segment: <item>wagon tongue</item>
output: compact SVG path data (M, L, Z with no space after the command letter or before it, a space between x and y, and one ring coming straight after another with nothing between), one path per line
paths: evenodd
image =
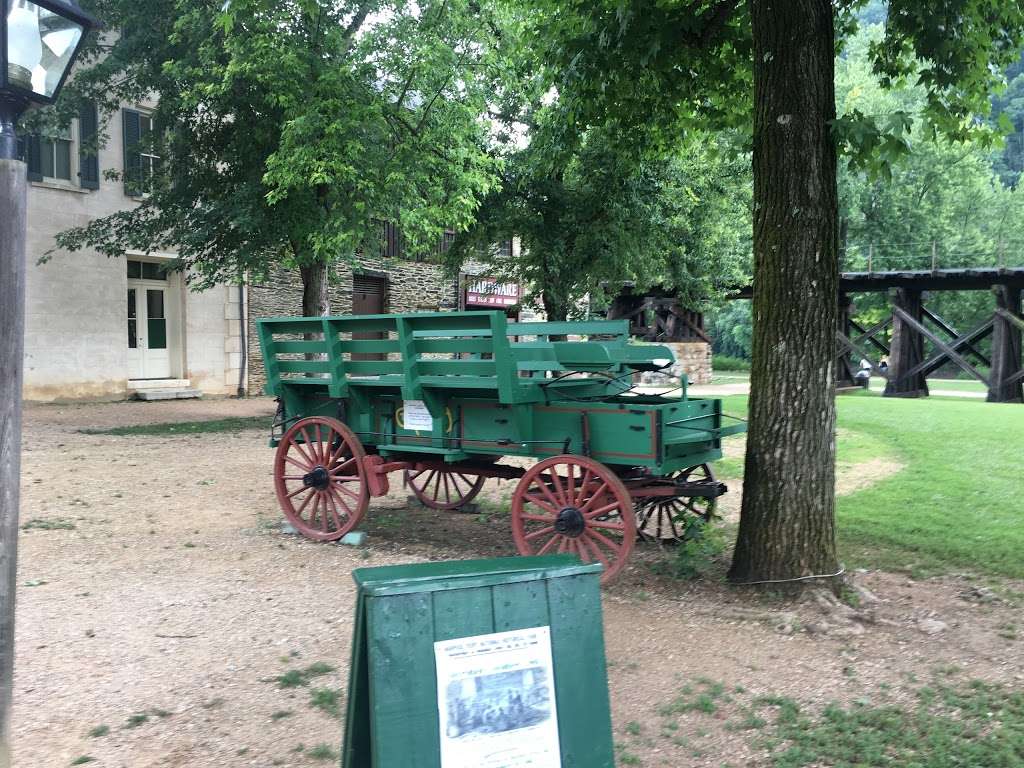
M571 537L577 537L581 535L585 527L585 522L582 512L576 507L568 506L559 511L554 524L555 530L564 535Z
M319 466L303 476L303 484L307 487L313 487L318 489L322 489L327 487L329 483L329 475L326 469L322 466Z

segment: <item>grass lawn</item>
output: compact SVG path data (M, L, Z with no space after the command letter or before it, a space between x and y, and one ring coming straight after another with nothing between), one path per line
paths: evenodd
M826 765L842 768L859 768L869 766L903 766L910 768L1006 767L1019 765L1024 751L1024 693L977 681L958 686L946 685L926 686L916 692L916 702L910 707L862 702L846 708L830 704L820 716L810 716L801 712L797 704L789 699L765 697L755 701L755 712L765 714L772 708L777 711L776 722L761 743L771 751L774 768L797 768Z
M193 434L224 432L234 432L252 429L270 430L271 419L265 416L255 417L232 417L215 420L134 425L102 429L79 429L82 434L129 436L155 436Z
M837 515L841 554L847 565L931 573L961 571L1024 578L1024 451L1024 406L1009 404L989 404L972 400L936 399L904 400L867 395L838 398L838 462L859 463L871 458L894 458L906 466L902 471L867 488L839 499ZM738 416L746 413L746 397L725 397L725 410ZM723 469L735 476L743 471L738 461L724 462Z

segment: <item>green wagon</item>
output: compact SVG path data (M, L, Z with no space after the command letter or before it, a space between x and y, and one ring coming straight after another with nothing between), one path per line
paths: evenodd
M257 323L266 375L266 392L280 401L273 443L276 448L274 475L277 498L287 519L303 536L322 541L337 540L359 524L372 498L389 492L389 474L400 471L420 502L437 510L457 510L471 502L488 478L518 479L511 506L512 536L521 555L571 552L586 562L601 562L606 582L621 571L638 536L664 540L681 538L687 515L710 517L725 486L715 480L709 463L721 457L721 438L744 430L743 423L725 423L720 400L688 398L684 385L668 396L635 393L631 380L636 372L661 370L673 362L673 354L666 346L630 344L627 321L510 323L500 311L261 319ZM540 460L527 468L500 462L507 456ZM586 341L562 341L568 334Z

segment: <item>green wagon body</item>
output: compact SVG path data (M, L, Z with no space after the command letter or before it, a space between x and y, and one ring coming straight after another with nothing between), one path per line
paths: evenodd
M587 457L611 468L618 476L636 485L639 478L663 478L721 458L721 438L744 430L742 424L724 424L720 400L687 398L685 380L674 396L632 395L630 380L635 372L660 370L673 362L673 352L665 346L630 344L627 320L556 323L509 323L501 311L263 319L256 321L266 374L266 392L280 399L279 422L285 427L312 416L334 419L351 429L364 451L391 470L404 461L409 466L447 466L492 476L510 476L479 467L505 456L544 458L567 455ZM588 337L586 341L559 341L567 335ZM314 439L308 434L291 437L298 443Z

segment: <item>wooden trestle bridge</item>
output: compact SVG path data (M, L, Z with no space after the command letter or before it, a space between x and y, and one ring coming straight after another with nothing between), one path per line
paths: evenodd
M1024 267L1001 267L859 272L843 272L840 281L837 337L836 374L838 386L855 386L854 373L861 359L868 360L874 372L886 380L885 395L895 397L920 397L929 395L926 377L945 365L952 363L987 386L989 402L1024 402L1024 363L1022 359ZM925 305L926 294L942 291L989 291L993 294L994 310L990 318L977 327L965 332L959 331ZM853 317L852 293L889 293L892 303L892 313L871 327L863 327ZM989 355L980 350L979 341L992 336ZM752 290L747 287L734 298L752 298ZM889 359L887 368L881 367L878 362L883 355ZM926 357L926 342L930 342L932 352ZM888 344L885 339L890 328L891 336Z

